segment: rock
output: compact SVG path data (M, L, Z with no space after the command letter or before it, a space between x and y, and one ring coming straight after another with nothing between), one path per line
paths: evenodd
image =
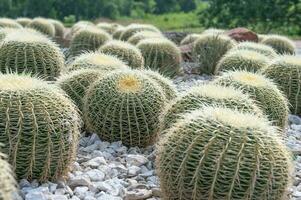
M48 195L44 194L40 192L31 192L27 194L26 193L25 200L48 200Z
M76 176L78 177L71 178L68 182L69 187L74 188L80 186L85 186L89 187L92 184L89 178L85 176Z
M97 168L101 165L107 165L107 163L105 159L103 158L105 157L96 157L90 160L85 163L82 164L86 167Z
M153 196L158 197L162 196L161 195L161 192L160 188L153 188L151 189L152 191Z
M120 197L118 197L104 193L105 192L101 192L98 196L97 194L98 197L97 200L122 200L122 198Z
M22 179L19 183L20 188L29 187L31 187L31 185L26 179Z
M141 170L140 167L134 166L130 166L128 169L128 175L131 177L138 175L138 174L140 171Z
M143 165L147 163L148 161L148 160L145 156L141 155L138 155L131 154L127 155L126 159L128 167L129 166L138 166L138 167Z
M301 118L295 115L289 115L288 120L289 118L289 122L291 122L293 124L300 125L301 123Z
M233 39L239 42L246 41L258 42L258 35L254 32L246 28L240 27L229 30L224 34L226 34Z
M136 189L132 191L126 191L125 196L125 200L141 200L149 198L152 196L152 191L144 189Z
M68 198L66 196L62 195L52 195L52 199L55 200L68 200Z
M86 192L90 189L88 187L84 186L80 187L76 187L74 190L74 194L81 199L82 199L86 196Z
M89 176L91 181L103 181L105 177L105 174L101 171L97 169L94 169L87 171L85 174Z

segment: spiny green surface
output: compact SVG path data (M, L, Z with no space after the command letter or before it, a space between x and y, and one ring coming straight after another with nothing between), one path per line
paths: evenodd
M103 44L111 39L111 36L107 33L97 28L91 27L87 27L89 28L83 28L76 32L71 41L69 52L69 57L74 57L79 55L88 51L95 51L99 49Z
M98 23L96 26L101 29L105 31L110 34L113 34L118 28L122 27L121 25L114 23L110 23L100 22L102 23Z
M65 93L56 87L38 79L23 75L9 74L5 75L0 75L0 119L2 123L0 125L0 142L7 145L1 150L9 156L9 160L16 174L18 179L36 179L40 181L56 180L65 176L69 172L70 166L74 160L78 143L80 124L80 118L75 105L67 98Z
M290 103L290 109L293 114L297 114L300 115L301 113L301 59L297 57L293 56L282 56L278 58L277 58L271 62L269 66L264 70L264 74L275 82L281 91L283 91Z
M116 56L116 57L124 62L130 67L134 69L140 69L144 67L144 59L141 52L137 47L130 44L126 42L116 40L112 40L103 45L99 50L101 52L105 54Z
M18 29L12 28L0 28L0 42L9 34L17 30Z
M21 17L22 18L17 18L16 21L18 23L24 27L25 27L32 22L32 19L28 18L25 18Z
M196 40L200 38L200 34L190 34L188 35L182 40L180 44L183 45L191 44L195 42Z
M132 70L126 70L113 73L100 79L90 86L84 99L84 114L85 124L87 124L88 130L95 132L104 140L109 142L120 141L127 146L134 147L132 146L146 147L154 142L158 133L159 125L159 115L163 108L166 101L162 89L153 81L140 71Z
M0 47L0 69L2 73L13 72L21 73L25 72L38 75L47 80L55 80L56 77L58 77L64 65L64 57L57 44L51 41L47 38L41 34L27 31L19 31L10 34L1 42L3 42Z
M267 66L269 62L269 58L261 54L254 51L244 50L231 50L223 56L218 63L216 69L215 74L217 74L220 72L224 71L243 70L252 72L256 72L262 70L267 67Z
M250 42L243 42L239 43L230 51L235 50L248 50L257 52L262 54L270 58L273 58L277 57L277 54L275 50L271 47L270 46L258 43Z
M55 28L53 24L46 19L40 18L35 18L31 23L26 26L29 28L31 28L36 30L52 38L55 37Z
M23 27L14 20L7 18L0 18L0 28L21 28Z
M80 21L76 23L71 27L71 32L70 30L71 36L72 36L79 31L79 30L88 28L89 27L95 27L95 26L92 22L88 21Z
M205 30L201 33L204 34L209 34L207 33L212 34L222 34L227 30L212 28L210 28Z
M59 22L61 21L51 19L50 21L53 25L55 29L55 37L62 38L64 37L65 28L62 22Z
M116 29L112 35L113 38L117 40L120 40L120 37L123 32L125 29L125 27L120 27Z
M13 171L12 173L11 167L7 162L6 160L7 158L8 157L0 152L0 200L13 200L13 193L17 191L16 188L16 182L14 178ZM2 146L2 144L0 144L0 149Z
M193 51L192 49L193 58L199 65L199 72L201 73L210 74L214 74L218 62L227 51L231 49L235 44L235 42L229 37L224 35L214 34L204 34L194 42Z
M180 121L170 129L163 139L159 141L156 165L162 192L162 199L167 200L175 199L190 200L220 200L224 199L233 200L280 200L285 199L286 190L290 179L290 171L291 157L283 143L278 136L279 133L265 119L249 114L226 108L212 107L206 107L184 116L186 120Z
M121 33L120 39L124 41L126 41L132 36L136 33L142 31L150 31L160 33L160 30L155 27L155 26L147 24L132 24L128 26L127 26L122 34Z
M164 38L164 37L161 33L150 31L141 31L136 33L128 39L128 42L134 45L136 45L141 41L145 39L153 38L155 40L159 38Z
M235 71L231 72L226 72L221 76L217 78L214 82L215 83L227 86L232 86L236 88L240 89L245 93L249 95L253 99L254 99L259 108L263 109L263 112L273 124L283 129L286 127L287 123L289 109L288 108L288 103L286 98L273 82L269 79L262 75L258 73L257 74L249 72L243 71Z
M161 73L167 76L172 77L181 73L182 71L180 64L182 59L181 57L181 53L178 47L171 41L163 38L151 39L152 38L143 40L137 44L137 46L140 50L141 51L144 58L145 66L153 70L157 70Z
M262 39L261 43L272 47L277 53L282 54L291 54L291 55L295 54L296 48L294 43L288 38L284 36L276 35L267 35Z
M183 94L167 105L162 115L161 126L161 130L165 130L168 128L172 127L175 122L180 119L182 115L188 112L199 109L205 105L215 105L224 106L228 108L237 109L241 111L246 112L254 113L258 115L263 115L261 110L257 107L255 103L249 96L245 94L240 90L233 87L227 87L218 85L208 84L204 84L206 85L196 86L192 88L187 92Z

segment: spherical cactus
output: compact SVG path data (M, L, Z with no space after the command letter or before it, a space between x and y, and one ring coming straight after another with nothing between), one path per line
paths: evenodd
M286 99L282 93L277 87L274 83L264 76L262 75L244 71L233 71L231 72L227 72L225 73L214 81L215 83L227 86L232 86L241 89L245 93L249 95L253 99L254 99L259 108L263 109L263 112L273 124L283 129L287 126L288 112L288 104Z
M112 73L100 79L90 86L84 99L84 117L88 130L95 132L103 139L110 142L117 141L122 141L123 144L127 146L135 146L144 147L154 142L158 133L159 125L159 115L166 102L164 95L160 88L156 83L139 71L131 70L125 70Z
M140 51L137 47L130 44L126 42L115 40L113 40L106 43L99 49L102 53L115 56L124 62L129 66L132 68L136 69L143 68L144 66L144 59L141 52Z
M293 56L282 56L278 58L277 58L270 63L268 67L264 70L264 74L275 82L281 91L285 92L284 93L287 97L290 103L290 109L293 114L297 114L300 115L301 113L301 59L297 57Z
M172 77L181 73L181 68L180 64L181 62L181 53L179 49L172 41L162 38L163 39L158 38L156 39L146 39L139 42L137 46L140 50L141 51L144 58L145 66L146 67L151 68L149 69L157 70L161 73L167 76Z
M222 34L226 31L222 29L210 28L205 30L201 33L204 34L209 34L207 33L212 34Z
M268 35L264 37L264 39L260 42L263 44L270 46L275 49L276 52L280 54L295 54L295 48L296 50L295 44L291 40L284 36L276 35Z
M120 27L118 28L113 32L112 37L117 40L120 40L121 35L125 29L125 27Z
M20 73L25 72L38 75L47 80L54 80L60 73L64 65L64 57L59 48L56 44L41 34L35 34L31 32L22 31L18 31L9 35L2 41L2 45L0 47L0 71L3 73L11 72L15 72Z
M158 84L162 89L164 93L167 100L169 101L177 97L177 91L176 87L170 79L162 75L158 72L150 70L145 70L142 72Z
M95 69L100 70L104 72L110 72L114 70L121 70L130 68L125 64L125 63L113 56L107 55L97 52L93 53L86 53L79 56L67 67L67 71L72 71L80 69Z
M218 63L216 69L215 74L216 74L222 71L227 71L244 70L252 72L256 72L266 68L269 62L269 58L261 54L254 51L244 50L231 50L227 53L226 53Z
M262 54L270 58L273 58L277 56L277 54L273 48L269 46L262 44L251 42L243 42L239 43L230 51L235 50L245 50L254 51L258 53Z
M18 23L24 27L25 27L32 22L32 19L23 17L19 18L17 18L16 21Z
M53 24L46 19L42 18L36 18L26 27L34 29L50 37L54 37L55 35L55 28Z
M90 51L95 51L99 49L103 44L111 39L111 36L107 33L97 28L91 27L87 27L89 28L79 30L73 37L71 41L69 52L69 56L72 57L77 56L85 52Z
M200 73L211 74L212 74L216 71L216 67L218 62L227 51L231 49L235 44L235 42L229 37L224 35L214 34L205 34L200 36L200 38L195 41L194 44L193 48L192 53L194 59L199 65L199 69Z
M164 37L161 33L150 31L141 31L136 33L128 39L128 42L134 45L136 45L141 41L145 39L147 39L154 38L152 39L164 38Z
M150 31L160 33L160 30L155 27L155 26L147 24L132 24L128 26L127 26L124 31L121 35L120 39L126 41L132 36L136 33L142 31Z
M52 23L55 29L55 37L62 38L64 37L65 28L62 22L61 22L57 20L50 19L50 21L49 19L50 23Z
M76 23L71 27L70 35L71 34L73 36L78 31L82 29L85 29L89 27L95 27L95 26L92 22L88 21L80 21Z
M277 129L269 124L267 120L252 114L221 107L205 107L184 116L185 120L180 121L175 124L159 142L157 152L156 163L163 199L204 200L238 199L275 200L279 200L286 199L287 187L289 186L291 169L291 156L280 138Z
M206 84L204 85L196 86L191 89L186 93L182 95L177 98L167 106L162 114L161 118L161 129L162 131L173 126L173 125L177 120L181 119L181 115L191 111L199 109L205 105L219 105L224 106L228 108L237 109L241 111L246 112L254 113L258 115L263 115L261 110L257 107L254 101L246 94L245 94L240 90L232 87L228 87L210 84Z
M14 20L7 18L0 18L0 28L21 28L23 27Z
M182 45L186 45L194 43L196 40L200 38L200 34L190 34L185 37L183 39L180 43Z
M58 86L63 89L74 102L78 107L82 112L83 104L83 100L84 96L90 85L103 76L104 76L102 72L102 71L94 69L80 69L68 74L60 77L57 82Z
M12 173L11 167L7 162L6 160L7 158L8 157L0 152L0 199L3 200L13 200L13 193L17 191L16 188L16 182L14 178L13 171ZM0 145L1 147L2 145L2 144Z
M100 22L102 23L98 23L96 26L101 29L105 31L110 34L113 34L119 27L123 27L121 25L114 23L110 23Z
M0 124L1 133L0 134L0 142L7 145L1 150L9 156L9 160L16 174L18 179L36 179L41 181L52 180L63 177L67 174L76 154L76 150L78 143L78 139L80 132L80 118L75 105L67 98L65 93L56 87L38 79L23 75L10 74L4 75L0 74L0 79L0 118L3 123Z

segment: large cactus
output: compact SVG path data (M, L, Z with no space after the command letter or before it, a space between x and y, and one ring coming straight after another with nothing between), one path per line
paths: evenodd
M36 33L28 31L17 31L10 34L2 41L2 45L0 47L0 69L2 73L13 72L19 72L17 73L27 72L32 74L36 74L48 80L54 80L60 73L64 65L64 57L59 48L56 44L41 34Z
M197 39L199 39L201 35L199 34L189 34L185 37L184 37L180 43L182 45L186 45L194 43Z
M284 36L276 35L267 35L262 39L261 43L266 45L270 46L275 49L276 52L280 54L295 54L296 49L295 44L291 40Z
M250 42L242 42L238 44L230 51L235 50L247 50L254 51L258 53L262 54L270 58L275 58L277 55L276 51L271 47L270 46L258 43Z
M11 167L7 162L6 160L7 158L8 157L0 152L0 199L3 200L13 200L13 193L16 192L16 182L14 178L13 171L12 173ZM1 143L0 146L0 150L2 146L2 144Z
M68 99L63 91L44 81L24 75L8 74L6 75L0 74L0 119L2 123L0 125L0 142L7 145L1 150L9 156L9 160L19 180L20 179L36 179L43 181L60 178L67 174L75 156L78 142L80 123L80 118L76 106Z
M17 30L14 28L0 28L0 42L9 34Z
M55 28L53 24L48 20L43 18L35 18L31 23L26 26L29 28L31 28L36 30L52 38L55 37Z
M254 73L243 71L234 71L232 72L227 72L225 73L214 81L215 83L227 86L232 86L241 89L245 93L249 95L263 111L271 121L275 125L283 129L287 126L288 112L288 104L287 100L282 93L273 82L264 76L258 73Z
M141 31L136 33L128 39L128 42L134 45L136 45L141 41L145 39L154 38L152 39L164 38L164 37L161 33L157 32L149 31Z
M162 131L173 126L176 121L181 118L181 115L191 111L196 110L200 108L205 105L219 105L224 106L228 108L237 109L241 111L247 112L254 113L258 115L262 115L262 111L258 108L253 100L246 94L245 94L240 90L232 87L228 87L210 84L206 84L204 85L196 86L192 88L186 93L183 94L167 105L162 115L161 124L161 129Z
M22 26L14 20L7 18L0 18L0 28L22 28Z
M158 70L161 73L167 76L172 77L181 73L182 71L180 64L182 59L181 57L181 53L178 47L171 41L163 38L159 38L153 39L149 38L151 39L146 39L139 42L137 46L140 50L141 51L144 58L145 63L145 67L147 67L154 70Z
M167 133L159 143L158 148L158 155L156 159L156 164L160 181L160 185L163 199L200 200L223 200L227 199L236 200L244 200L248 199L257 200L279 200L286 199L286 190L290 181L290 173L291 157L282 141L278 135L277 129L271 126L265 118L262 118L249 113L244 113L239 111L221 107L205 107L183 116L184 120L177 122Z
M290 109L293 114L297 114L300 115L301 113L301 59L297 57L293 56L291 56L285 55L287 56L282 56L272 61L269 65L264 71L264 74L271 79L276 83L280 90L282 90L287 97L290 103Z
M64 27L63 23L57 20L50 19L50 21L49 19L50 23L52 23L55 29L55 37L59 38L63 38L64 36L65 31L65 27Z
M32 19L24 17L19 17L21 18L17 18L16 21L18 23L24 27L25 27L32 22Z
M112 142L121 140L124 145L144 147L153 143L157 135L159 127L159 115L166 101L162 89L152 80L145 75L144 75L142 71L130 70L125 70L123 71L114 72L100 79L90 86L84 99L84 116L85 122L89 130L96 132L102 139Z
M95 26L92 22L88 21L80 21L76 23L71 27L70 35L72 36L79 31L79 30L84 29L91 27L95 27Z
M132 24L128 26L127 26L123 32L120 37L120 39L126 41L132 36L136 33L142 31L150 31L160 33L160 30L155 27L155 26L147 24Z
M125 26L124 28L123 26L118 28L113 32L112 37L117 40L120 40L121 35L125 29Z

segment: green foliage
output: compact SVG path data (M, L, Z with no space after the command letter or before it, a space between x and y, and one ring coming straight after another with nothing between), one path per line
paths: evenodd
M101 139L112 142L121 140L123 144L131 147L135 146L144 147L154 142L156 138L159 126L159 115L165 104L166 100L161 88L141 71L124 70L112 73L97 81L89 88L84 99L84 118L88 128L99 135Z
M269 46L262 44L251 42L240 42L232 49L230 50L245 50L254 51L266 56L270 58L274 58L278 55L277 54L273 48Z
M257 74L249 72L243 71L233 71L231 72L226 72L215 80L214 83L226 86L232 86L236 88L240 89L245 93L249 95L263 111L263 112L274 125L279 127L279 128L283 129L287 126L288 114L289 110L288 108L288 104L287 100L282 93L273 82L264 76L258 73Z
M6 158L8 157L0 152L0 199L3 200L13 200L13 193L16 192L17 192L16 187L16 182L14 178L13 171L12 173L11 166L7 163ZM1 147L3 145L1 144L0 144Z
M301 115L301 93L300 95L301 86L300 81L301 83L301 59L297 57L293 56L291 56L285 55L287 56L282 56L272 61L268 67L264 70L264 74L271 79L276 83L280 90L282 90L288 99L290 103L290 109L293 114Z
M80 131L80 117L75 105L66 97L65 93L54 86L38 79L23 75L8 74L6 75L0 75L0 118L3 123L0 126L1 131L0 136L0 142L7 145L2 149L4 153L8 154L10 162L15 172L18 179L36 179L40 181L57 180L65 175L69 172L70 166L73 163L76 153Z
M228 199L281 200L286 198L286 190L290 181L290 172L291 156L283 142L278 135L280 134L275 127L270 126L269 122L264 118L223 107L205 107L183 116L184 120L178 121L159 142L158 147L158 153L156 159L156 167L160 181L160 185L163 199L181 199L186 200L213 199L217 200Z
M51 22L46 19L40 18L36 18L26 27L34 29L50 37L55 37L55 27Z
M261 43L266 45L270 46L275 49L275 51L279 54L291 54L291 55L295 54L296 48L294 42L287 38L288 37L277 35L267 35L262 39Z

